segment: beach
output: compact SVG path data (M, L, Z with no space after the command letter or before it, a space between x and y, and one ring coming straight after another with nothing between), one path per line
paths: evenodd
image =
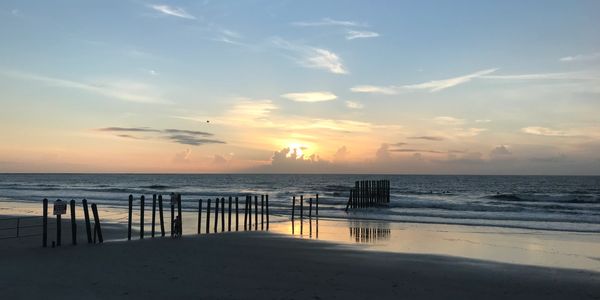
M469 298L506 299L596 299L600 294L600 275L594 272L524 266L445 256L390 253L344 249L331 243L294 238L272 233L245 232L192 236L177 238L149 239L127 242L111 242L100 245L63 246L59 249L30 248L26 249L0 250L1 256L0 288L5 299L47 298L54 299L104 299L109 298L162 299L175 297L209 299L461 299Z

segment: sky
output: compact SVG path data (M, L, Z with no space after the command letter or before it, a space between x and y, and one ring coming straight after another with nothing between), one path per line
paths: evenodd
M600 175L600 1L154 1L130 0L109 1L53 1L3 0L0 9L0 172L141 172L164 173L340 173Z

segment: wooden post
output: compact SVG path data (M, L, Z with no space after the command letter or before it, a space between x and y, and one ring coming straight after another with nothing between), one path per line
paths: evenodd
M220 200L221 199L217 198L215 200L215 208L214 215L215 219L214 224L214 233L217 233L218 229L218 220L219 204Z
M164 221L163 212L163 202L162 195L159 195L158 197L159 213L159 217L161 232L161 236L164 237L165 235Z
M319 194L316 194L316 216L318 219L319 211Z
M178 232L180 236L183 235L183 224L182 209L182 205L181 194L177 192L176 196L178 209L178 213L179 223L177 224L178 228Z
M170 225L171 237L175 236L174 235L174 222L175 216L174 212L175 206L175 195L176 194L172 193L170 195L170 213L171 211Z
M75 200L71 200L70 203L71 226L72 240L72 244L75 245L77 244L77 228L75 212Z
M258 197L256 194L254 197L255 211L254 215L255 217L255 230L258 230Z
M353 189L350 190L349 198L347 204L345 208L346 213L347 212L350 205L351 205L353 197Z
M235 231L238 231L239 227L238 224L239 226L238 222L239 224L238 207L239 201L237 195L235 198L235 210L236 220Z
M313 218L312 217L312 197L310 197L309 200L309 219Z
M47 231L48 211L48 201L45 197L43 200L43 222L42 247L47 247Z
M211 199L208 199L207 203L206 216L206 224L205 229L207 235L209 233L210 225L210 217L211 203Z
M156 211L156 203L157 199L156 194L153 194L152 205L152 218L151 233L151 237L154 238L155 236L155 229Z
M230 233L231 229L231 222L232 204L232 198L233 197L229 196L228 201L228 230Z
M261 216L260 221L261 230L264 230L264 195L261 195L261 208L260 212Z
M252 231L252 197L250 194L248 197L248 230L251 231Z
M292 220L294 220L295 212L295 196L293 196L293 200L292 211Z
M95 233L97 234L99 243L103 243L103 238L101 230L100 222L98 214L97 207L95 203L94 202L91 206L94 218L95 226Z
M301 195L300 198L300 219L301 227L300 225L301 231L301 235L303 232L303 195Z
M87 201L88 200L84 199L82 201L83 206L84 216L86 228L87 237L88 243L92 243L92 236L90 220L88 208Z
M244 216L244 231L248 230L247 229L247 224L248 208L248 195L246 195L245 199Z
M132 214L133 196L131 195L129 195L128 204L128 240L131 240L132 222Z
M267 194L265 195L266 207L266 229L268 232L269 228L269 223L270 225L269 218L269 195Z
M198 203L198 217L197 230L197 234L200 234L201 232L201 221L202 203L202 199L200 199Z
M225 199L223 196L221 199L221 232L224 232L225 230Z
M57 237L56 246L59 247L61 246L61 235L62 227L61 216L59 213L57 216L56 214L57 227L56 231L57 233Z
M144 221L145 203L145 197L143 194L140 199L140 239L143 239L144 237Z

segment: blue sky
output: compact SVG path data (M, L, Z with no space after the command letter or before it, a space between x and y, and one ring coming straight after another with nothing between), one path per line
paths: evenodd
M600 74L599 1L114 1L3 1L0 5L0 100L4 145L0 147L0 171L179 172L365 172L414 173L600 174L599 88Z

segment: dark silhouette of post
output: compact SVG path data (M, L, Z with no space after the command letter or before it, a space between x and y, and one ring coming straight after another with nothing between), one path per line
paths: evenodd
M350 190L349 198L347 204L345 208L346 213L347 212L350 205L351 205L353 198L353 189Z
M229 196L228 201L228 231L231 231L231 222L232 204L232 198L233 197Z
M250 194L248 197L248 230L251 231L252 231L252 197Z
M245 199L244 216L244 231L248 230L247 229L247 224L248 208L248 196L246 195Z
M318 219L319 211L319 194L316 194L316 216Z
M174 235L175 216L174 212L175 206L175 195L176 194L172 193L170 195L170 204L171 214L170 225L171 237L175 236Z
M303 234L303 195L301 195L300 198L300 222L301 234Z
M292 212L291 216L292 220L294 220L295 212L295 196L293 196L293 202L292 200L293 204L292 207Z
M178 228L177 229L180 236L183 234L183 227L182 208L182 204L181 195L182 194L178 193L176 195L178 210L178 217L179 221L177 224Z
M43 200L43 228L42 241L42 245L43 247L47 247L47 233L48 211L48 201L45 197Z
M159 195L158 197L159 213L159 217L161 232L161 236L164 237L165 235L164 221L163 210L163 202L162 195Z
M145 196L142 195L140 199L140 239L143 239L144 237L144 221L145 203Z
M132 222L132 212L133 200L133 196L131 195L129 195L128 204L128 240L131 240Z
M72 244L75 245L77 244L77 228L75 210L75 200L71 200L70 203L71 226L72 240Z
M225 230L225 199L223 196L221 199L221 232L224 232Z
M95 226L95 234L97 234L99 243L103 243L103 238L101 229L100 222L98 214L97 207L95 203L94 202L91 206L94 218Z
M57 237L56 246L59 247L61 246L61 234L62 228L61 215L59 214L56 215L57 227L56 231L57 233ZM60 201L60 200L61 199L57 200ZM55 204L56 206L56 203Z
M92 243L92 236L90 220L87 201L88 200L84 199L82 201L84 216L86 228L87 237L88 243Z
M239 203L238 196L236 196L235 199L235 213L236 217L235 228L236 233L239 229L239 218L238 214L239 212L238 207Z
M269 228L269 194L265 195L266 207L266 229L268 232Z
M215 209L214 214L215 218L214 225L214 233L217 233L218 231L218 221L219 205L220 199L218 198L216 198L215 203Z
M198 217L197 230L197 234L200 234L201 232L201 221L202 203L202 199L200 199L198 203Z
M254 205L255 210L254 214L255 220L255 230L258 230L258 197L256 194L254 197Z
M261 230L264 230L264 195L261 195L261 208L260 212L261 216L260 221Z
M309 200L309 219L313 218L312 217L312 197L310 197Z
M152 218L151 233L151 237L154 238L155 236L155 230L156 212L156 203L157 199L156 194L153 194L152 203Z
M206 216L206 222L205 229L207 235L209 233L210 225L211 201L211 199L208 199L207 203Z

